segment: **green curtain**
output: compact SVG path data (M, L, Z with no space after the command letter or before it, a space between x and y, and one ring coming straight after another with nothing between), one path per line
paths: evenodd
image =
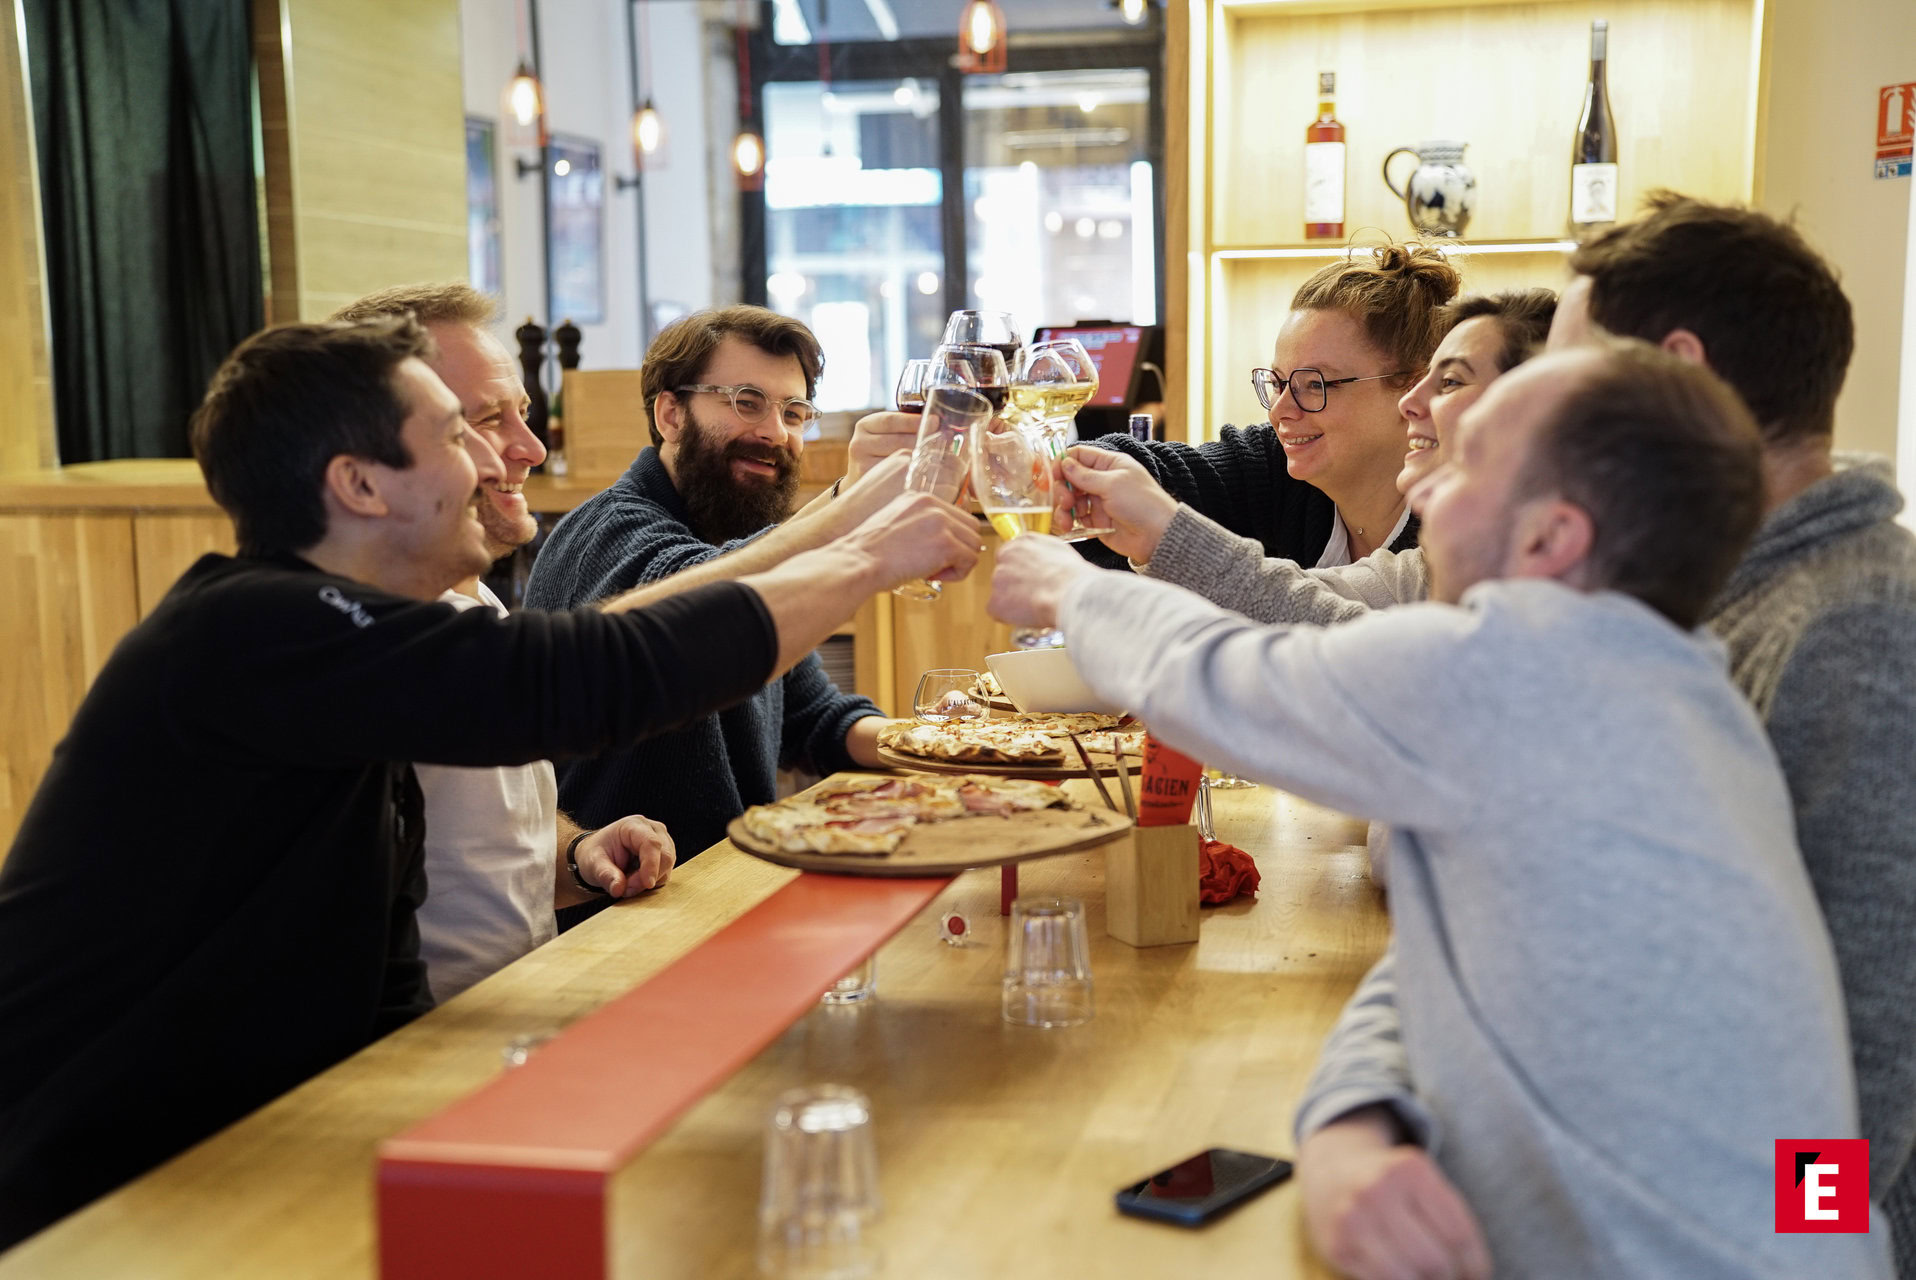
M188 456L187 423L217 365L236 343L264 323L253 151L251 54L246 0L26 0L26 31L42 196L54 386L61 461L68 463L120 457Z

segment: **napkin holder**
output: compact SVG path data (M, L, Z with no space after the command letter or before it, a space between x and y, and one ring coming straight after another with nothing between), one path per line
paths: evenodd
M1106 922L1108 935L1135 948L1196 942L1199 932L1199 836L1194 826L1179 824L1133 828L1126 836L1106 846Z

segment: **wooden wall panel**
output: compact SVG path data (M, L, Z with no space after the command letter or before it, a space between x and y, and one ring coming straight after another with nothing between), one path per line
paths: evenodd
M9 407L4 423L0 423L0 473L52 466L57 462L50 371L39 196L25 64L13 5L0 6L0 402Z
M1302 132L1315 113L1318 71L1338 72L1337 115L1348 131L1347 233L1376 227L1399 239L1411 231L1403 205L1379 176L1383 157L1395 147L1440 138L1469 142L1466 161L1478 178L1478 203L1467 234L1478 241L1554 239L1567 229L1569 151L1587 75L1589 22L1596 17L1610 20L1609 82L1619 131L1626 208L1634 208L1643 190L1662 185L1717 199L1748 199L1752 187L1752 0L1572 0L1568 3L1502 4L1293 15L1269 10L1225 9L1225 33L1216 63L1215 246L1289 244L1302 239Z
M0 614L0 643L14 660L0 665L0 849L9 845L34 791L85 692L116 643L137 621L132 521L125 513L93 514L0 514L0 596L8 605Z
M141 619L150 614L181 574L207 552L218 552L230 555L236 551L236 539L231 519L223 514L210 515L141 513L132 517L138 611Z
M467 273L461 39L458 0L255 0L254 19L266 147L268 218L275 320L318 319L366 292L398 284L431 280L465 280Z
M893 671L892 714L911 716L916 683L925 670L949 668L984 669L984 656L1012 648L1009 627L990 618L985 611L999 538L989 531L981 531L986 550L971 574L964 581L944 583L942 599L931 603L892 598Z

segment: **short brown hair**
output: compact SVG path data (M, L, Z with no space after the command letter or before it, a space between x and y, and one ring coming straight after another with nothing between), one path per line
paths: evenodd
M1516 492L1524 497L1555 493L1590 513L1595 533L1587 561L1591 587L1617 590L1635 596L1686 630L1697 626L1745 550L1765 511L1760 434L1749 410L1725 382L1709 370L1636 340L1611 340L1594 370L1582 376L1553 419L1539 427Z
M401 470L413 462L400 434L409 409L396 383L397 368L407 358L431 359L435 349L424 327L408 314L358 323L289 324L266 329L242 342L217 370L189 426L193 449L213 498L234 520L241 554L259 556L306 550L326 536L327 520L322 491L326 466L342 453Z
M1340 311L1360 323L1368 340L1391 360L1401 377L1392 379L1392 385L1407 385L1422 375L1448 326L1439 309L1457 295L1462 280L1441 247L1425 242L1380 245L1352 252L1352 256L1318 270L1299 287L1292 300L1293 310Z
M1486 317L1495 320L1502 340L1497 359L1499 373L1507 372L1537 353L1544 346L1557 304L1557 293L1544 287L1486 295L1474 294L1457 298L1444 307L1442 317L1446 332L1467 320Z
M1851 307L1833 271L1792 226L1746 207L1713 204L1661 189L1647 197L1644 217L1612 229L1579 248L1570 259L1571 270L1591 279L1590 316L1604 330L1657 343L1674 330L1687 329L1701 339L1709 365L1740 394L1771 444L1833 435L1835 406L1855 344Z
M704 369L725 336L738 336L769 355L796 357L805 376L807 397L813 396L823 369L823 354L815 335L799 321L758 306L739 305L696 312L672 323L659 333L642 361L641 386L653 445L665 443L657 423L656 402L660 393L703 381Z
M494 300L468 284L456 283L424 283L394 287L366 295L336 311L330 320L357 323L411 312L422 325L461 324L484 327L497 320L498 307Z

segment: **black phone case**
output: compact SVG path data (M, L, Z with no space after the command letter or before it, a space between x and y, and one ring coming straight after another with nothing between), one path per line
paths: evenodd
M1255 1178L1226 1192L1193 1204L1179 1204L1159 1199L1136 1196L1137 1183L1119 1190L1114 1197L1118 1211L1129 1215L1189 1227L1202 1226L1252 1197L1290 1177L1294 1167L1291 1161L1272 1158L1274 1162L1271 1169Z

